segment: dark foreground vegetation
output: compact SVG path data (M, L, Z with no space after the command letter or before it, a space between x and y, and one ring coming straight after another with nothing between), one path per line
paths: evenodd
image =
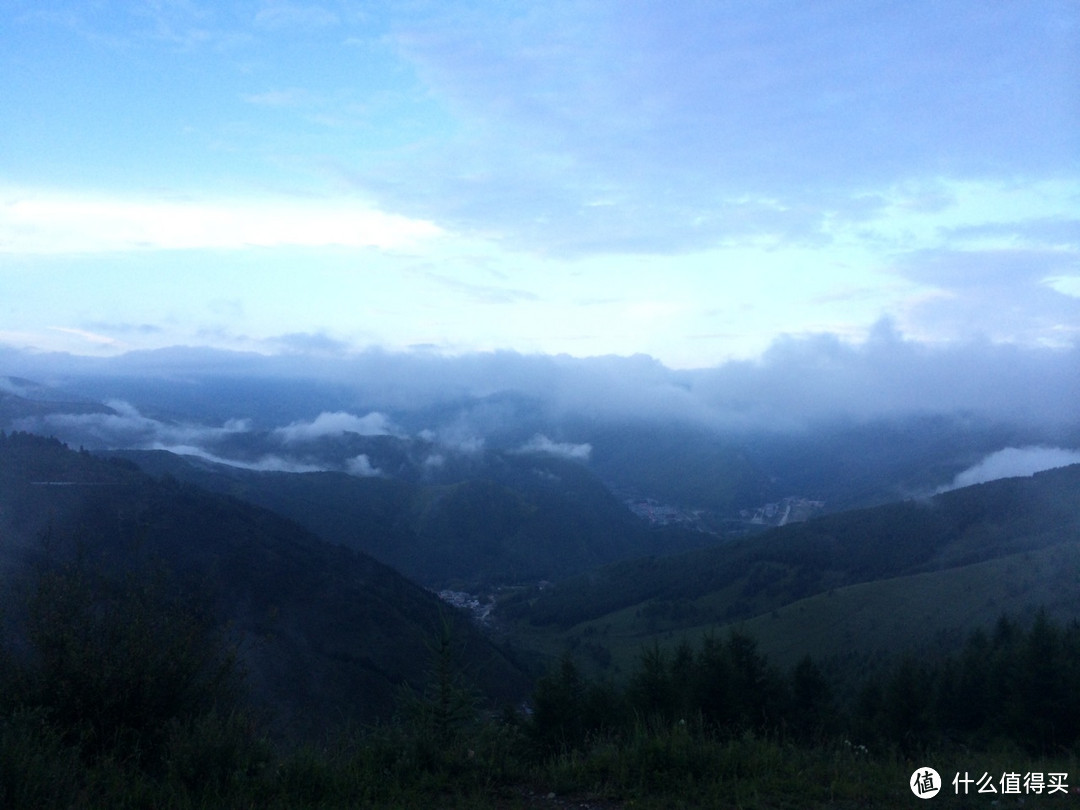
M587 681L568 655L537 683L529 711L489 709L460 675L451 623L431 640L427 689L401 689L395 721L364 728L328 729L321 744L270 736L271 723L245 700L244 677L228 638L206 613L207 601L181 588L160 568L106 575L78 559L40 567L6 617L0 660L0 807L204 808L239 807L720 807L909 806L914 799L907 785L916 767L935 766L949 784L953 774L1064 773L1080 784L1075 753L1080 731L1080 626L1060 627L1041 614L1027 627L1003 617L989 633L975 633L953 655L933 661L899 659L861 687L856 700L844 701L809 657L786 673L771 667L749 636L733 633L665 653L657 647L644 650L637 670L624 685ZM1044 793L1014 797L971 795L971 806L989 806L990 798L1061 807L1064 796Z

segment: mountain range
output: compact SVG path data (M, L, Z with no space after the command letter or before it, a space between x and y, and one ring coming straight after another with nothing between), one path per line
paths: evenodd
M365 722L392 714L403 684L418 691L430 674L431 642L447 621L460 645L463 667L492 702L516 702L527 694L538 665L568 649L604 676L620 677L646 646L740 628L753 633L768 654L787 664L808 653L850 669L867 657L941 646L1006 612L1024 617L1041 605L1063 620L1080 617L1080 466L1068 466L1080 433L1073 422L1008 421L960 411L825 420L796 426L720 428L686 419L556 406L535 391L457 389L411 401L345 384L207 374L192 377L78 376L42 383L11 377L0 379L0 428L11 431L0 454L0 571L11 580L24 579L45 560L88 553L94 564L117 570L152 559L214 597L219 619L240 650L256 700L276 714L280 728L309 735L344 718ZM759 518L784 498L817 505L789 525L773 527ZM436 597L434 589L456 604L481 604L483 625Z

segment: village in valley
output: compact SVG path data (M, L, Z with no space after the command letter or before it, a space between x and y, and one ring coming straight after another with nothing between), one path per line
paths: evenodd
M705 509L694 509L661 503L652 499L629 499L624 501L631 512L655 526L679 526L700 531L713 532L743 529L778 527L793 523L803 522L824 512L825 502L798 496L790 496L778 501L739 511L737 517L722 517Z
M707 509L681 507L662 503L650 498L627 498L623 501L630 511L653 526L659 527L672 526L713 534L740 535L768 528L806 521L823 513L826 502L798 496L790 496L778 501L739 511L737 516L721 516ZM442 601L466 612L481 626L491 628L495 619L493 614L499 595L504 592L518 590L520 584L500 587L481 593L450 589L435 592ZM534 587L542 591L552 583L545 581L523 587Z

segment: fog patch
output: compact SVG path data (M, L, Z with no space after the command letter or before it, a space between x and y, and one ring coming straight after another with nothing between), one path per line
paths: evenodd
M988 455L977 464L958 474L950 485L942 487L937 491L942 492L1004 478L1030 476L1042 471L1080 463L1080 451L1056 447L1035 446L1008 447Z
M439 453L433 453L425 458L422 463L422 467L429 470L444 467L446 460L445 456Z
M326 471L325 467L291 461L276 455L266 455L253 462L230 459L216 455L196 446L190 445L168 445L157 443L150 449L163 450L181 456L193 456L212 463L249 470L261 472L287 472L292 473L319 472Z
M345 412L324 412L310 422L297 421L287 426L275 429L274 433L287 443L310 441L327 436L339 436L349 432L364 436L390 435L394 433L393 426L390 420L384 413L372 412L362 417Z
M585 443L579 444L555 442L542 434L537 434L517 450L521 453L538 453L552 455L574 460L587 461L590 457L592 449L591 444Z
M453 422L442 427L438 430L425 429L419 432L419 438L436 445L443 450L466 455L475 455L483 451L485 446L485 438L475 432L480 426L466 425L463 419L459 417Z
M25 398L31 398L31 393L27 387L18 383L13 378L5 376L0 376L0 392L6 393Z

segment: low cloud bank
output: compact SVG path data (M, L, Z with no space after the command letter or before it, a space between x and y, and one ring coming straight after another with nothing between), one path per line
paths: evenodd
M1042 471L1080 463L1080 451L1056 447L1034 446L1009 447L990 454L977 464L958 474L950 485L941 488L938 492L942 492L1004 478L1030 476Z
M56 379L77 391L79 378L137 377L148 381L187 378L203 380L209 392L215 379L242 379L265 386L267 402L276 392L323 388L347 399L350 404L276 429L281 442L301 442L350 432L365 435L401 435L429 427L428 438L464 452L504 441L515 446L565 417L579 415L608 420L644 420L693 424L721 431L799 430L832 420L892 418L913 415L964 413L991 420L1038 427L1080 423L1080 345L1069 348L1028 347L982 340L934 345L903 337L889 320L882 320L862 342L851 342L829 333L779 338L759 359L726 362L710 368L675 370L646 355L578 358L499 351L448 356L427 352L393 352L377 349L329 357L318 354L263 355L179 347L107 358L78 358L67 355L34 355L0 347L0 371L38 379ZM522 424L522 408L530 408L534 422Z
M917 414L968 412L992 419L1027 424L1076 423L1078 415L1075 403L1080 402L1080 348L1062 349L1028 348L1015 345L980 342L935 346L904 339L888 321L881 321L862 344L847 343L830 334L777 340L759 361L731 363L688 375L689 391L715 415L734 424L794 426L841 417L869 419Z
M145 416L127 401L109 400L105 403L113 413L53 413L16 419L12 424L13 429L63 437L70 435L80 442L90 444L96 443L103 448L150 448L159 445L205 446L251 430L251 422L245 419L230 419L219 427L204 425L191 422L164 422Z

